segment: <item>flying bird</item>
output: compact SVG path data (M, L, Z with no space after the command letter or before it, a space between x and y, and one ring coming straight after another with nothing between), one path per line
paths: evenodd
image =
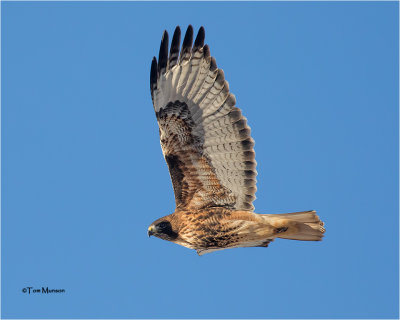
M267 247L275 238L312 241L320 241L325 230L315 211L309 211L281 214L257 214L253 212L256 189L256 165L253 139L246 119L236 104L235 96L231 93L223 71L217 67L216 60L211 56L209 46L204 44L205 30L201 26L193 45L193 28L189 24L180 50L181 32L179 26L175 29L170 48L168 32L164 31L161 42L158 61L153 57L150 74L150 87L152 100L159 128L161 148L170 172L175 197L176 207L174 212L155 221L148 227L148 234L196 250L199 255L222 249L242 247Z

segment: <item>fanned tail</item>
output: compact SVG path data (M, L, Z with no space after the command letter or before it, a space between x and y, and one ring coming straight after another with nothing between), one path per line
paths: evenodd
M280 231L276 237L278 238L287 239L307 241L318 241L322 240L325 231L324 224L319 218L315 211L303 211L305 212L300 212L281 214L264 214L268 219L273 221L273 225Z

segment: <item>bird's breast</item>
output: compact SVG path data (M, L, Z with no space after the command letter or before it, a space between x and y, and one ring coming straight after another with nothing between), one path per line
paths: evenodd
M183 225L179 233L179 239L177 239L176 243L195 249L214 248L224 248L230 246L238 241L240 237L238 233L243 223L240 221L227 221L225 215L219 214L214 215L209 213L206 214L200 213L191 216L187 219L187 223Z

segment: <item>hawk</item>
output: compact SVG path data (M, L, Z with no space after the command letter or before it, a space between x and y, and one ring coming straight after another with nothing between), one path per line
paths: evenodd
M211 57L208 45L204 45L205 31L201 26L193 45L193 28L189 24L180 50L181 31L178 25L175 30L169 51L169 39L167 31L163 31L158 60L154 57L152 61L150 75L150 87L152 100L159 128L161 148L170 172L175 197L176 207L174 212L153 222L148 229L148 234L196 250L199 255L228 248L245 247L265 247L276 238L311 241L320 241L325 230L315 211L309 211L281 214L257 214L253 212L256 189L256 165L253 139L246 119L236 104L235 96L231 93L223 71L217 67L215 59Z

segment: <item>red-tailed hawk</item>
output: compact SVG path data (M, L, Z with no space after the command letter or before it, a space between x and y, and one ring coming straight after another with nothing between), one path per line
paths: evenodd
M171 47L168 53L168 33L164 31L160 47L158 63L155 56L152 62L150 76L150 87L153 104L159 127L161 148L169 169L175 195L176 207L174 213L154 221L148 229L148 234L196 250L199 255L221 249L240 247L265 247L276 238L312 241L322 240L324 231L323 224L314 211L310 211L282 214L257 214L253 212L256 188L256 166L254 144L247 121L236 104L235 96L231 93L223 71L217 67L215 59L211 57L209 47L204 44L205 32L203 27L200 28L193 46L193 28L189 25L180 51L180 28L176 27L172 40Z

